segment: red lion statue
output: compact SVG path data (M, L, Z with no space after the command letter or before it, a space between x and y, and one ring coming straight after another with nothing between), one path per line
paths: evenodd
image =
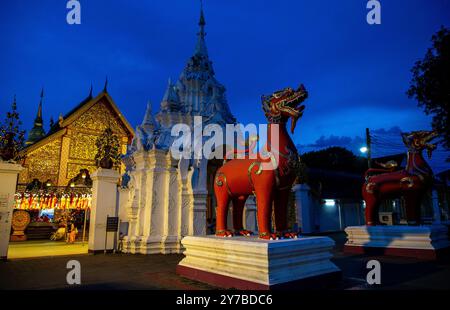
M229 201L232 201L233 205L232 211L234 234L247 236L253 233L243 229L243 211L245 203L249 195L255 194L257 203L257 218L259 233L259 237L263 239L296 238L298 234L287 231L287 202L291 187L296 177L295 170L299 161L297 150L286 129L286 124L289 118L291 119L291 133L293 133L298 119L302 116L305 106L301 104L309 95L302 84L298 89L286 88L269 96L262 96L262 104L268 123L267 141L264 156L259 153L254 156L255 159L246 158L242 159L233 159L227 162L217 171L214 183L214 189L217 202L217 209L216 236L229 237L233 236L233 232L227 229L227 217ZM275 233L271 232L272 205L274 207L275 223Z
M394 171L396 167L396 163L389 162L386 164L379 164L385 169L368 169L365 175L365 183L362 188L362 194L366 204L365 216L366 218L366 225L371 226L379 224L378 215L379 206L382 200L396 198L403 196L406 207L406 216L409 225L416 225L420 224L420 210L422 198L432 185L432 181L433 175L432 170L425 160L422 155L422 151L426 149L430 159L433 150L437 147L429 142L438 135L435 131L412 131L414 132L402 134L403 141L408 149L407 156L407 163L404 170Z

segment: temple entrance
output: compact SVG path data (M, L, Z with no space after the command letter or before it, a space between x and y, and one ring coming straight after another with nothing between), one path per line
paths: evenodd
M11 224L10 242L8 249L8 259L64 255L84 254L88 253L88 243L91 201L92 197L91 187L81 184L70 184L66 187L53 186L49 183L42 184L36 180L29 184L18 184L15 199L14 209Z

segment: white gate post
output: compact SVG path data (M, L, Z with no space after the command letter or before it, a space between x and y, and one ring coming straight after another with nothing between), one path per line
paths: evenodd
M306 184L296 184L292 189L295 195L295 205L297 209L297 217L298 215L297 221L302 230L303 233L311 233L315 231L313 214L314 210L314 206L310 191L310 187Z
M24 169L21 165L17 164L2 162L0 160L0 260L7 260L7 255L9 243L11 226L11 222L13 210L14 197L17 183L17 179L19 172Z
M105 251L106 224L107 216L116 216L116 208L117 186L120 175L117 170L99 168L98 170L93 173L91 177L93 181L92 194L92 202L89 231L89 244L88 249L89 253L97 253ZM114 246L114 238L111 232L111 236L108 236L108 242L106 246L106 250L112 250Z

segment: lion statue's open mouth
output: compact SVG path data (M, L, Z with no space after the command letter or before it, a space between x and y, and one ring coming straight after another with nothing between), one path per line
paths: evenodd
M263 108L266 115L270 122L286 122L289 117L291 120L291 133L294 132L297 121L303 114L305 107L302 103L308 96L308 93L302 83L295 91L291 86L276 92L269 96L262 96Z

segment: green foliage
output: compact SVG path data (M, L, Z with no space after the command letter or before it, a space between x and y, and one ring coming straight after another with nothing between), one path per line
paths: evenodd
M410 87L407 93L408 97L416 99L419 106L424 108L425 113L432 116L432 128L444 137L440 141L445 147L450 148L450 129L448 121L450 110L450 31L443 27L437 33L432 36L432 47L428 49L424 59L417 61L411 71L413 75Z
M11 111L7 113L6 117L3 123L0 124L0 158L3 160L8 161L12 160L13 161L19 160L18 154L20 150L23 146L25 134L25 130L20 130L21 123L19 115L17 111L17 106L15 97L11 107Z
M117 169L120 166L121 160L120 144L118 136L113 133L111 128L107 128L97 140L96 145L98 150L95 159L97 167L100 167L108 169L115 168Z

